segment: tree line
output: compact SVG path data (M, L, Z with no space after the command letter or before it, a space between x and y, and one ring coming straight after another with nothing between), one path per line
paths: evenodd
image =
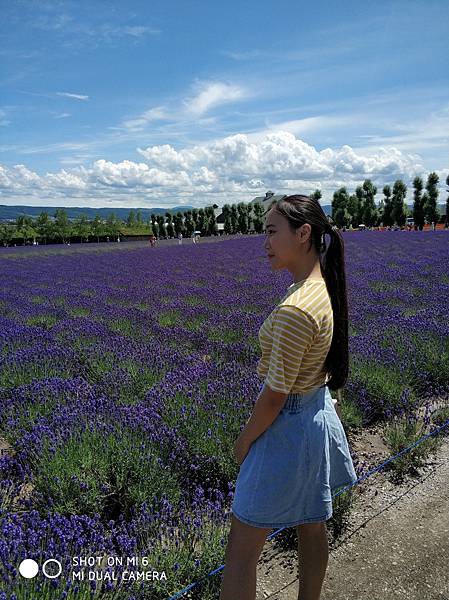
M139 209L131 209L126 221L119 220L112 211L105 220L98 215L90 220L83 214L73 220L69 219L64 209L57 209L52 218L45 210L34 220L26 215L19 215L14 223L0 223L0 244L6 246L17 240L25 244L32 240L47 243L75 241L84 242L108 239L116 240L122 235L154 235L158 238L174 238L180 234L190 237L194 231L200 231L203 236L219 235L214 210L219 206L215 205L176 213L152 214L145 222ZM366 227L404 225L408 217L412 217L417 228L422 229L425 223L438 223L441 217L438 208L438 175L433 172L428 175L426 185L418 175L413 181L413 206L410 212L405 202L407 187L402 180L396 180L392 188L387 184L382 189L383 196L377 205L375 201L377 189L370 179L366 179L361 186L357 187L354 194L349 194L345 186L334 192L332 202L332 221L340 228L356 227L363 223ZM251 203L225 204L222 208L223 230L225 234L247 233L251 232L262 233L264 229L263 215L265 208L261 201ZM446 202L445 223L448 227L449 196ZM318 200L323 196L318 189L310 195ZM449 187L449 175L445 183Z

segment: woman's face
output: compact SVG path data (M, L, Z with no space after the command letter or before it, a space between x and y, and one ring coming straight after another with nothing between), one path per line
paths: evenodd
M264 248L266 252L272 269L276 270L285 268L294 273L294 271L308 247L311 228L310 224L306 223L296 230L292 231L286 218L274 209L271 209L267 215L265 227L266 233L266 239L264 244Z

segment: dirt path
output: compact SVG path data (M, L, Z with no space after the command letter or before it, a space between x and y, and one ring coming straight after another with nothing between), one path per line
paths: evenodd
M427 460L426 464L418 469L419 475L413 478L409 477L401 486L391 483L381 470L360 484L361 493L355 495L348 529L330 550L328 567L320 600L449 600L449 438L445 437L440 447ZM297 551L281 551L272 538L265 546L258 567L257 600L297 600L298 589L297 570Z

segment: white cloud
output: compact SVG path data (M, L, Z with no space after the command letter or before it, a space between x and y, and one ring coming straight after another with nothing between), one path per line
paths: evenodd
M171 118L167 113L164 107L159 106L148 110L144 112L140 115L133 119L123 121L121 126L131 131L139 131L143 129L149 123L153 121L160 120L166 120Z
M188 112L192 113L196 115L201 115L212 108L221 104L243 99L247 97L247 91L236 85L219 82L201 82L197 81L194 86L194 94L191 98L184 100L184 104Z
M85 95L70 93L64 92L57 92L56 95L66 97L75 99L80 100L88 100L89 98L89 96Z
M127 26L123 28L124 33L132 36L137 38L141 37L147 33L155 35L161 33L161 31L157 29L152 28L145 26Z
M214 107L249 97L249 91L238 86L219 82L201 82L197 81L193 84L192 96L181 101L181 105L168 109L164 106L156 106L132 118L124 119L119 127L109 127L109 129L118 131L123 130L134 133L145 130L148 124L158 121L171 121L170 127L191 123L193 118L196 127L200 125L205 126L214 124L216 121L215 117L203 117L201 116Z
M428 174L422 166L419 156L404 153L395 147L381 147L377 152L366 155L346 145L336 149L326 148L320 151L287 131L270 131L257 141L251 141L247 135L237 134L212 142L179 149L167 144L151 146L144 149L138 148L143 161L124 160L118 163L102 159L85 166L63 169L56 173L48 173L41 176L22 165L12 167L0 166L0 193L3 198L25 198L24 202L35 199L63 199L66 205L84 198L87 205L104 205L105 199L124 205L143 206L151 198L150 205L174 205L192 197L200 206L213 201L221 204L231 201L247 201L269 189L282 193L295 191L310 193L317 188L322 189L324 200L330 203L333 191L343 185L351 192L368 177L378 188L378 200L385 184L392 184L399 177L408 185L410 203L413 179L417 174L425 180ZM440 186L444 186L446 174L440 171Z

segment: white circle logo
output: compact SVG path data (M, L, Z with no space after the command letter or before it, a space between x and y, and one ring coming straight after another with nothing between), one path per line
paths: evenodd
M62 570L62 566L60 562L58 560L54 559L48 559L43 563L42 567L42 571L45 576L52 579L57 577L61 574ZM51 575L46 572L46 566L50 563L55 563L59 566L59 571L55 574Z
M19 568L19 573L25 578L30 578L28 579L34 578L37 574L39 569L38 564L35 560L31 559L25 559L20 563Z

